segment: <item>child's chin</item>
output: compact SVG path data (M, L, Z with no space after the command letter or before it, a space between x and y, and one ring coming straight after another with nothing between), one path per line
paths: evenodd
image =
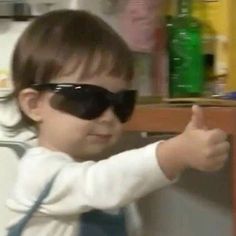
M87 158L86 159L98 161L99 160L107 159L110 155L110 151L113 145L111 143L110 145L98 146L96 146L90 149L87 154Z

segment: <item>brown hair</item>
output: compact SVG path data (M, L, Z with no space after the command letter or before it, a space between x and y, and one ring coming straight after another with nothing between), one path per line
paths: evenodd
M28 26L19 39L13 52L12 65L13 92L2 101L8 102L18 97L21 90L31 86L35 83L45 83L62 74L68 73L72 73L80 66L82 66L82 72L79 79L82 79L103 73L127 80L133 79L133 61L132 54L126 44L116 32L106 23L98 17L85 11L73 10L60 10L53 11L38 17ZM8 127L12 131L20 130L22 128L29 128L34 126L34 122L21 111L21 120L12 127Z

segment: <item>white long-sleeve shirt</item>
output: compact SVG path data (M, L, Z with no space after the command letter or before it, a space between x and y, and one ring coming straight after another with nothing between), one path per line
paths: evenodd
M78 235L79 219L79 215L94 208L112 212L121 207L129 205L137 199L149 193L170 183L160 168L156 156L156 148L159 143L154 143L141 148L123 152L107 159L96 162L92 161L76 162L67 154L60 152L51 151L42 147L37 147L29 149L20 162L18 176L12 193L7 202L7 206L13 211L17 213L17 217L10 222L9 226L17 222L31 207L46 184L59 169L60 171L49 194L44 200L38 211L29 222L22 236L71 236ZM131 204L127 211L129 218L127 224L130 235L136 235L140 225L139 219L135 213L135 209Z

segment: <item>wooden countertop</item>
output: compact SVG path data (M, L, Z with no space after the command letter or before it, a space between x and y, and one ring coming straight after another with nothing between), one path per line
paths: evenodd
M137 105L134 113L130 121L125 125L125 129L129 131L167 132L181 132L185 127L191 117L191 106L186 107L186 106L181 107L157 105L158 104L150 104L148 105ZM226 132L230 134L236 133L236 107L226 107L206 106L208 107L203 107L204 113L208 127L211 128L221 128Z

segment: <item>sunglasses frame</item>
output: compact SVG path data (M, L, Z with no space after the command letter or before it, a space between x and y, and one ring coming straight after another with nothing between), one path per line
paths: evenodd
M65 111L80 118L88 120L91 120L99 117L107 108L112 107L113 111L122 124L128 121L132 114L136 103L137 91L132 89L128 90L122 90L118 92L114 93L102 87L96 85L88 84L63 83L46 83L44 84L32 84L32 88L38 91L51 91L56 94L61 94L65 98L71 100L80 102L79 98L80 92L84 91L94 90L97 95L101 94L103 101L107 104L103 104L103 110L98 107L98 112L93 115L92 108L90 112L91 115L82 115L82 116L77 113L73 112L72 109ZM125 101L125 100L125 96L129 98ZM66 109L61 109L55 108L64 111ZM89 112L88 110L86 114ZM127 104L127 109L126 107Z

